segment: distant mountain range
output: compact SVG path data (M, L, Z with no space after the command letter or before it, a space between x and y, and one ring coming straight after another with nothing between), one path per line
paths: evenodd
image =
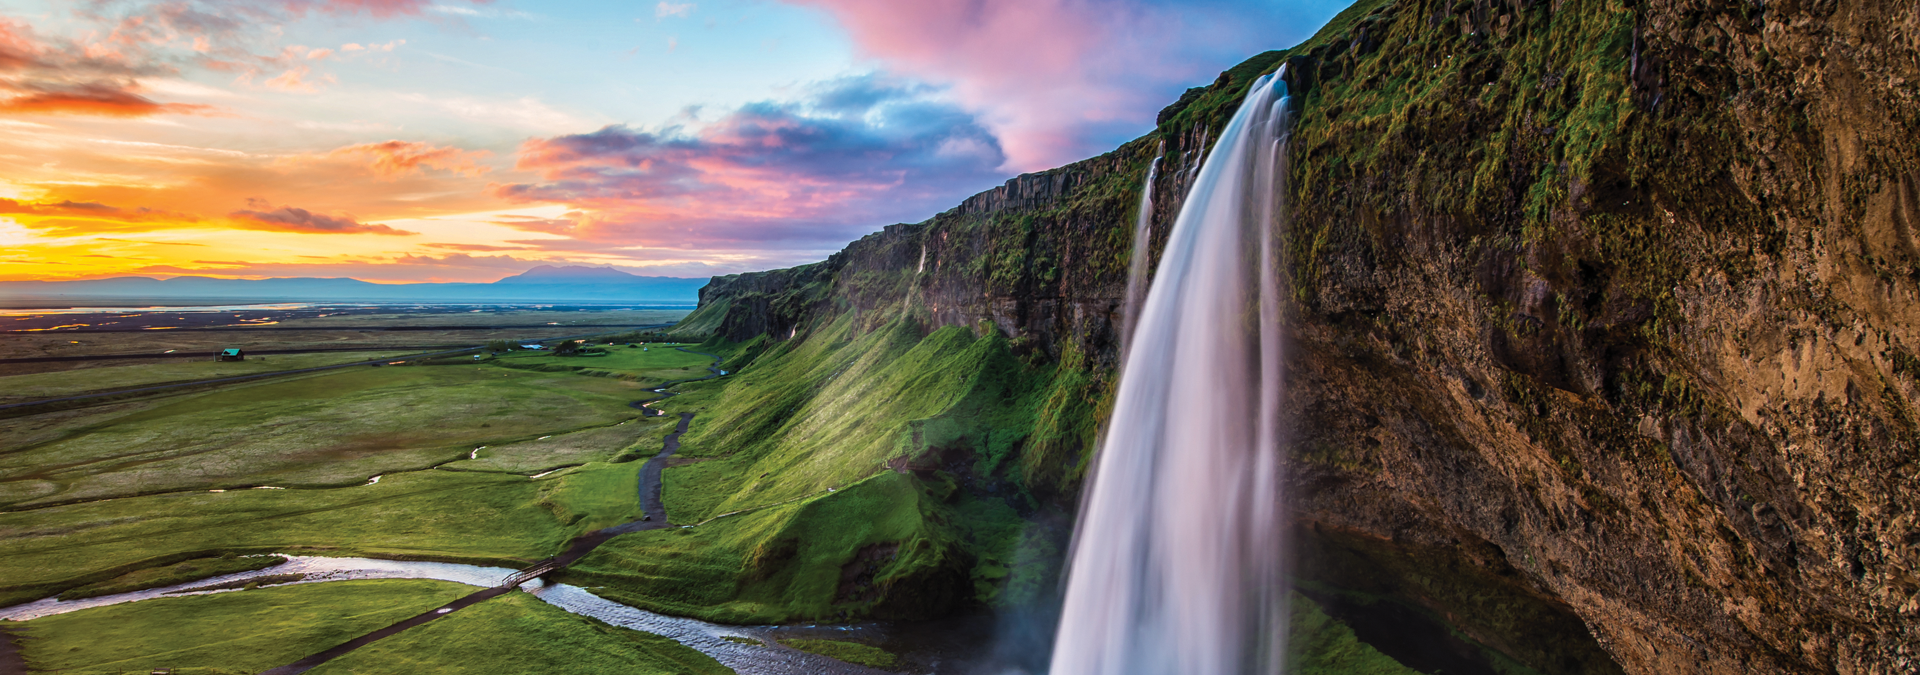
M704 278L644 277L609 268L543 265L491 283L440 283L378 284L350 278L277 278L253 280L184 276L165 279L126 277L79 281L0 281L0 303L12 304L106 299L176 301L181 300L235 302L241 301L410 302L493 303L562 302L609 304L691 304L697 301L699 289L709 282Z

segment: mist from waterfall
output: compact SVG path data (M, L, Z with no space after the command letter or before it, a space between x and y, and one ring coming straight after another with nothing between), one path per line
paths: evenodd
M1180 210L1126 346L1115 408L1086 488L1068 570L1065 600L1050 671L1051 675L1219 675L1280 672L1284 666L1287 609L1279 406L1282 390L1279 276L1284 261L1274 235L1285 226L1285 149L1290 120L1284 71L1257 80L1203 164ZM1146 270L1136 261L1134 284Z

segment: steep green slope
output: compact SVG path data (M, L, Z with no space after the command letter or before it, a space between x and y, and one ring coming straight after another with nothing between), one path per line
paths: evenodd
M1043 561L1009 574L1018 559L1039 560L1030 549L1048 542L1023 535L1022 515L1048 508L1047 497L1082 470L1045 453L1090 444L1106 386L1075 369L1021 362L1000 334L949 327L927 332L906 316L861 334L847 314L802 340L786 341L760 352L743 345L714 345L747 365L731 378L704 384L662 404L663 409L699 411L680 453L694 461L665 471L664 498L671 523L696 526L614 539L566 574L567 578L607 588L608 596L666 611L733 621L769 621L854 615L932 616L970 602L1005 602L1030 598L1050 569Z

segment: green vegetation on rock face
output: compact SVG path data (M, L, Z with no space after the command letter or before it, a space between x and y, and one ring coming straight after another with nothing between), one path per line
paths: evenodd
M1405 667L1357 638L1352 629L1328 616L1318 605L1304 596L1294 593L1291 597L1290 639L1288 645L1289 672L1299 675L1419 675L1414 671Z
M36 672L107 675L167 668L196 675L244 675L286 664L471 593L473 587L447 582L415 580L380 580L317 583L154 600L95 608L10 624L25 635L19 642L29 668Z
M719 329L732 303L731 298L725 298L716 302L703 304L672 327L669 332L675 337L703 340L714 336Z
M549 675L600 675L612 673L639 675L727 675L733 672L712 658L664 637L609 625L590 618L572 615L529 594L516 592L480 603L375 643L313 669L314 675L373 674L409 675L443 673L539 673Z
M895 655L882 649L858 643L823 639L782 639L779 644L803 651L826 656L845 662L877 668L890 668L895 666L898 660Z

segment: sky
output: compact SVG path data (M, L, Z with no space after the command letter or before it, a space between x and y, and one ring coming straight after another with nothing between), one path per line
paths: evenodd
M124 276L349 277L378 282L492 281L543 264L592 265L652 276L702 277L814 262L888 223L921 221L1015 175L1097 155L1151 130L1158 109L1248 56L1301 42L1345 5L1326 0L600 0L0 0L0 280L65 280Z

